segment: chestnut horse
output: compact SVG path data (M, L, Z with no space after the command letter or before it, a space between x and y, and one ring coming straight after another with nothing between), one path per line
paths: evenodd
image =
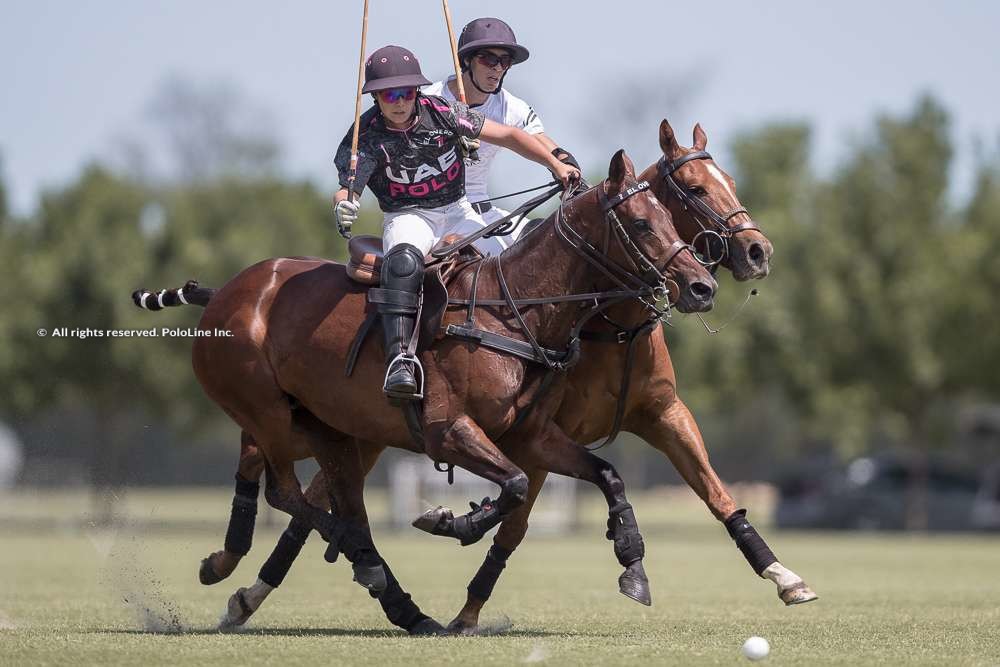
M736 540L743 536L737 529L741 522L726 520L741 517L737 505L711 466L698 426L678 394L671 360L663 336L639 330L623 333L611 325L595 323L587 328L583 351L587 361L570 372L569 381L576 390L557 415L557 421L580 442L596 441L609 435L618 422L667 455L681 475ZM733 180L706 153L707 138L700 125L695 125L693 148L682 148L667 120L663 120L658 134L663 158L640 175L652 184L652 191L671 212L683 241L709 246L717 239L724 243L722 263L740 282L767 276L772 247L737 199ZM202 583L212 584L227 578L250 548L257 492L253 485L262 473L262 458L253 444L244 441L237 480L244 493L237 496L224 549L203 560L200 575ZM495 553L488 557L478 582L471 585L466 605L452 623L454 628L472 629L506 558L496 557L513 551L525 534L531 504L544 479L544 472L534 472L529 502L503 522L494 542ZM246 621L272 589L280 584L309 533L293 522L260 572L258 582L247 588L241 588L231 597L224 625L236 625ZM776 583L779 596L787 605L807 602L818 598L796 575L782 566L768 550L756 557L752 536L739 543L757 574ZM634 348L634 366L628 377L640 383L622 392L621 381L630 343ZM361 450L370 469L381 449L367 443ZM320 471L306 494L312 494L326 486ZM624 320L632 315L621 306L612 319ZM602 398L608 394L624 400L620 407ZM602 373L594 370L598 354L602 355Z
M679 311L709 310L716 283L673 229L670 213L648 192L649 184L636 182L632 164L621 150L611 160L608 180L564 202L528 242L456 273L449 299L471 301L473 305L448 308L441 328L472 330L472 342L445 336L420 355L427 384L419 424L422 449L435 460L459 466L499 485L502 493L465 516L441 521L438 530L472 544L528 500L530 481L523 469L560 473L589 481L602 489L609 506L609 533L624 571L618 581L622 593L649 605L648 581L642 566L643 544L623 483L613 467L566 436L553 420L566 390L565 374L551 373L571 366L580 356L571 341L586 321L615 304L635 299L645 319L669 280L674 283ZM194 370L205 391L243 428L245 443L254 445L266 460L266 500L329 541L328 561L343 552L352 563L356 580L377 596L388 587L400 590L372 544L361 492L368 464L357 445L377 437L380 444L419 450L402 415L378 397L382 363L373 347L361 348L352 377L337 378L351 354L351 341L365 317L364 288L349 281L341 264L309 258L278 258L249 267L219 290L159 293L157 306L191 302L207 306L198 327L232 331L231 338L198 337L193 347ZM293 462L310 453L321 463L334 516L307 501L295 476ZM414 632L429 631L435 624L411 604L401 617L398 604L393 622ZM144 307L151 293L138 290L132 297ZM596 304L587 312L580 307L583 293Z

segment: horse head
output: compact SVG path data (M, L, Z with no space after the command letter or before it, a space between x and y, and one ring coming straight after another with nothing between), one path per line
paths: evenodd
M696 260L689 245L682 241L674 226L671 214L652 194L648 182L637 182L633 164L623 150L619 150L611 159L608 179L596 187L598 202L604 214L601 226L592 240L615 264L626 269L652 287L668 287L673 304L682 312L703 312L712 308L716 282L707 270Z
M720 168L706 151L707 136L699 123L694 126L692 148L685 148L680 145L668 121L663 119L659 128L659 141L664 157L658 162L654 188L657 197L668 206L675 219L678 231L685 242L692 243L708 263L720 263L732 271L734 278L740 281L766 277L773 248L737 197L734 180Z

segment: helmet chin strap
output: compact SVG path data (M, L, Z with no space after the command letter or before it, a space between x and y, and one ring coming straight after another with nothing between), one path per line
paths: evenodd
M474 87L480 92L487 95L494 95L499 94L502 88L504 79L508 70L507 70L502 74L495 90L489 91L482 88L476 81L471 67L467 58L463 62L463 72L467 71L469 74L470 80Z

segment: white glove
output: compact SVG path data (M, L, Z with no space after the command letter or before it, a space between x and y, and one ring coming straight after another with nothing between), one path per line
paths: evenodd
M473 162L479 162L478 150L480 147L480 142L478 138L470 138L463 136L459 136L459 146L463 159L469 160Z
M349 239L351 235L351 227L358 217L358 213L360 208L359 204L349 198L341 201L335 206L334 212L339 233L345 238Z

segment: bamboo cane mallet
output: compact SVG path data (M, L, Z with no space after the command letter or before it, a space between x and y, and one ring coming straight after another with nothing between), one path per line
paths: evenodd
M442 4L449 38L449 42L456 76L456 83L459 94L459 101L464 104L468 104L465 92L461 69L449 6L447 0L442 0ZM478 161L478 151L474 150L469 152L469 157L474 161Z
M355 193L354 188L357 172L359 135L361 110L361 101L364 78L364 71L366 48L366 41L368 22L368 14L369 0L364 0L363 20L361 36L361 44L359 62L355 112L352 138L348 185L348 199L353 201ZM346 234L350 239L350 231Z

